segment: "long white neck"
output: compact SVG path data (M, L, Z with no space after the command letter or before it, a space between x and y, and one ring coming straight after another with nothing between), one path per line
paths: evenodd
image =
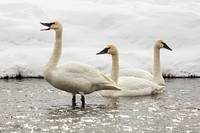
M119 69L119 56L117 51L115 55L112 55L112 64L111 77L112 80L115 81L116 85L118 81Z
M156 83L162 85L160 84L164 84L164 80L162 74L160 62L160 49L158 49L155 45L154 50L154 56L153 71L153 78Z
M51 56L51 57L48 63L47 64L46 68L51 69L57 68L56 67L59 61L61 55L62 49L62 27L60 30L56 30L55 41L53 53Z

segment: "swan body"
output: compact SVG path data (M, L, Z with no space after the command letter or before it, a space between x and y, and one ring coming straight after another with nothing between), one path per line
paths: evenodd
M147 71L140 69L135 68L121 69L119 72L119 76L133 76L135 77L147 79L147 80L152 81L157 84L163 86L165 85L165 82L163 77L162 74L160 62L160 49L163 48L173 51L172 50L164 41L160 40L159 40L155 43L154 48L154 59L153 68L153 72L152 74Z
M115 83L104 75L101 72L94 68L88 65L74 62L75 63L71 62L73 63L69 63L58 66L57 68L49 71L50 70L46 69L44 71L44 76L46 80L54 86L54 87L64 91L69 92L73 94L89 94L95 91L106 89L104 90L111 89L117 90L117 87L113 85L115 84Z
M76 99L75 95L80 93L81 97L82 105L83 107L85 104L85 100L84 96L85 94L89 94L95 91L104 90L120 90L120 88L116 86L115 82L113 81L108 77L104 75L97 69L88 65L74 62L60 65L58 65L59 60L61 55L62 47L62 25L58 22L54 22L50 23L40 23L43 25L49 27L46 29L42 29L44 30L48 30L52 29L56 31L56 39L54 47L53 53L49 61L45 67L43 73L45 80L49 82L50 84L56 88L73 94L72 103L74 107L76 104Z
M120 77L118 81L118 86L123 89L120 91L106 90L108 91L102 91L101 95L104 96L111 97L115 97L132 96L144 96L156 94L160 93L164 90L164 86L159 86L156 84L152 82L145 79L133 77Z
M134 77L122 77L124 76L118 77L119 69L119 56L117 48L113 45L108 45L105 49L98 53L96 54L104 54L106 53L112 55L112 64L111 79L112 79L117 83L120 88L123 88L119 91L102 91L102 96L118 97L121 96L140 96L156 94L161 92L164 90L164 86L160 86L156 84L155 83L145 79Z
M129 68L127 69L120 69L119 74L119 76L136 77L146 79L153 82L153 75L149 72L141 69L135 68Z

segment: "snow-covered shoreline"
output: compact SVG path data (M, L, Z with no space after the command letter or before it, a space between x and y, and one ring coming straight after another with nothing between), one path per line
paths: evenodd
M200 47L200 1L194 0L176 0L172 1L162 0L137 0L133 1L127 0L98 0L94 1L90 0L60 0L59 2L54 0L44 1L34 0L36 1L26 0L20 0L16 2L12 0L0 1L0 24L1 28L0 33L0 78L10 78L19 76L26 77L42 77L42 71L50 56L53 48L54 38L54 31L44 32L40 32L41 26L38 22L50 22L56 20L62 22L64 28L63 39L63 50L60 63L71 61L76 61L88 64L98 68L105 73L109 72L111 68L111 60L109 56L96 56L95 54L105 47L108 44L114 44L118 47L120 54L120 68L135 67L151 71L153 62L153 46L156 40L163 39L174 51L161 50L161 62L163 75L167 77L200 77L200 55L199 51Z

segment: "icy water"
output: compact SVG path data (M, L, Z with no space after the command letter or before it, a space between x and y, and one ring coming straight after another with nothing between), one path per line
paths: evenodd
M71 107L71 95L65 92L55 89L44 80L42 79L24 79L22 80L0 80L0 132L12 132L16 133L21 132L61 132L98 133L105 132L109 133L114 132L120 133L124 132L147 133L200 133L200 79L166 79L167 84L165 93L154 96L136 97L107 98L102 96L98 92L86 96L86 107L81 109L80 97L77 97L77 106L74 108Z

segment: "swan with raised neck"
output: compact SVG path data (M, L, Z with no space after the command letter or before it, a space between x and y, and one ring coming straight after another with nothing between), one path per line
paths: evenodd
M153 81L159 85L165 85L165 82L163 77L162 74L161 66L160 61L160 49L163 48L173 51L172 50L163 40L159 40L155 43L154 48L154 54L153 69L152 73L153 79Z
M136 68L130 68L124 69L120 69L119 76L126 76L130 77L132 76L146 79L150 81L152 81L159 85L164 86L165 84L164 78L163 78L161 69L160 60L160 49L163 48L167 49L172 51L172 50L164 41L160 40L158 40L154 45L154 52L153 69L152 74L149 72L148 71Z
M120 91L103 91L102 94L104 96L110 96L114 97L121 96L139 96L155 94L160 92L165 88L162 86L160 86L148 80L140 78L134 77L118 77L119 71L119 55L116 46L112 45L108 45L108 46L98 53L97 54L97 55L102 54L110 54L112 57L112 66L111 73L110 77L123 89ZM119 83L118 81L119 78Z
M59 23L61 22L56 22L58 21L51 23L49 23L53 25L49 26L51 27L47 29L43 29L42 31L46 30L50 30L50 28L55 30L55 42L54 46L53 53L50 58L49 61L46 66L45 70L54 69L55 69L59 62L60 56L61 58L62 46L62 36L63 28L61 24ZM42 23L43 25L45 24L43 23Z
M43 29L41 30L43 31L51 30L55 30L56 34L55 35L55 42L53 52L47 64L44 69L43 73L45 80L47 80L50 84L56 88L67 92L72 93L73 97L72 98L72 105L75 106L76 104L76 94L80 94L81 95L82 107L86 106L85 105L85 99L84 94L89 94L95 91L102 90L120 90L120 88L116 85L114 81L108 77L104 75L98 70L95 68L88 65L74 62L61 65L58 65L61 54L62 48L62 36L63 28L60 22L56 21L55 22L49 23L40 23L43 25L49 28Z
M118 82L119 70L119 56L117 48L113 45L109 44L111 45L109 45L101 51L98 53L97 52L97 56L99 54L103 54L107 53L113 56L111 56L112 58L112 69L110 77L113 81L115 81L116 84Z

